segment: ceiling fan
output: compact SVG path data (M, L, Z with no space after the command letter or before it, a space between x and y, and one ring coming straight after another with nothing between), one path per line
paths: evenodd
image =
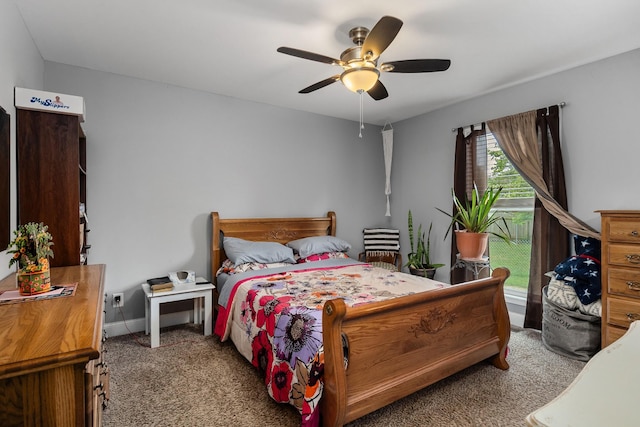
M402 20L389 16L383 16L371 30L364 27L355 27L350 30L349 35L356 46L349 48L343 52L338 59L298 49L287 47L278 47L278 52L301 58L333 65L340 65L343 69L342 74L337 74L300 90L299 93L309 93L329 85L339 80L351 91L360 93L366 92L375 100L381 100L389 96L385 87L379 79L380 72L412 73L435 72L447 70L452 62L447 59L416 59L386 62L378 66L379 57L395 38L403 24Z

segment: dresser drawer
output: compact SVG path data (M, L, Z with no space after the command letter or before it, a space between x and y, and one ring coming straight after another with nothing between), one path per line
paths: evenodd
M622 218L611 217L608 222L608 229L603 230L603 236L606 232L609 241L616 242L627 242L640 244L640 225L637 217L633 218Z
M627 329L621 328L614 326L603 324L603 328L602 345L603 348L614 342L621 337L627 332Z
M601 210L601 214L602 290L602 349L624 334L634 320L640 319L640 210Z
M629 267L640 268L640 245L611 244L607 246L608 263L612 265L617 265Z
M626 328L628 328L631 322L640 319L640 300L636 301L611 297L607 298L606 323Z
M608 288L607 290L609 294L623 295L636 298L640 298L640 269L611 268L608 270L607 283Z

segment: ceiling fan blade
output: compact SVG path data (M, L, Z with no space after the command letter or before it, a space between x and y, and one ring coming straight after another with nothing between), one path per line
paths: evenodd
M388 93L384 85L378 80L374 86L367 92L375 101L384 99L388 97Z
M380 67L381 71L404 73L413 73L434 72L445 71L450 67L451 61L447 59L412 59L414 60L390 61L392 62L383 63Z
M340 79L340 75L335 75L326 79L309 86L299 91L299 93L306 94L322 88L331 84L339 80Z
M278 52L301 58L328 64L335 65L341 65L344 63L342 61L337 59L315 53L293 48L287 47L279 47L277 50Z
M395 17L387 16L383 16L370 31L363 43L361 51L362 58L369 57L370 60L376 60L380 55L391 43L395 38L404 23Z

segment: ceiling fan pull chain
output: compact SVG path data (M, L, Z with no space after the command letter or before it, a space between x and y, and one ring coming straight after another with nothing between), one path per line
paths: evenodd
M358 93L360 98L359 100L360 106L360 119L359 134L359 138L362 138L362 129L364 129L363 118L363 95L364 91L359 89Z

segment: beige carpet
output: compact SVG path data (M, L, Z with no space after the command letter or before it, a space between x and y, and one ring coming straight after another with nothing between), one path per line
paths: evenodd
M221 343L213 337L203 338L201 327L186 325L162 330L161 347L150 349L148 336L121 336L108 339L105 344L107 361L111 371L111 398L108 409L104 411L104 426L300 426L299 414L291 407L273 402L253 366L239 355L231 343ZM524 426L526 415L554 398L574 379L585 364L553 353L544 348L538 330L512 330L508 360L511 368L504 372L488 364L481 363L349 424L349 426L475 426Z

